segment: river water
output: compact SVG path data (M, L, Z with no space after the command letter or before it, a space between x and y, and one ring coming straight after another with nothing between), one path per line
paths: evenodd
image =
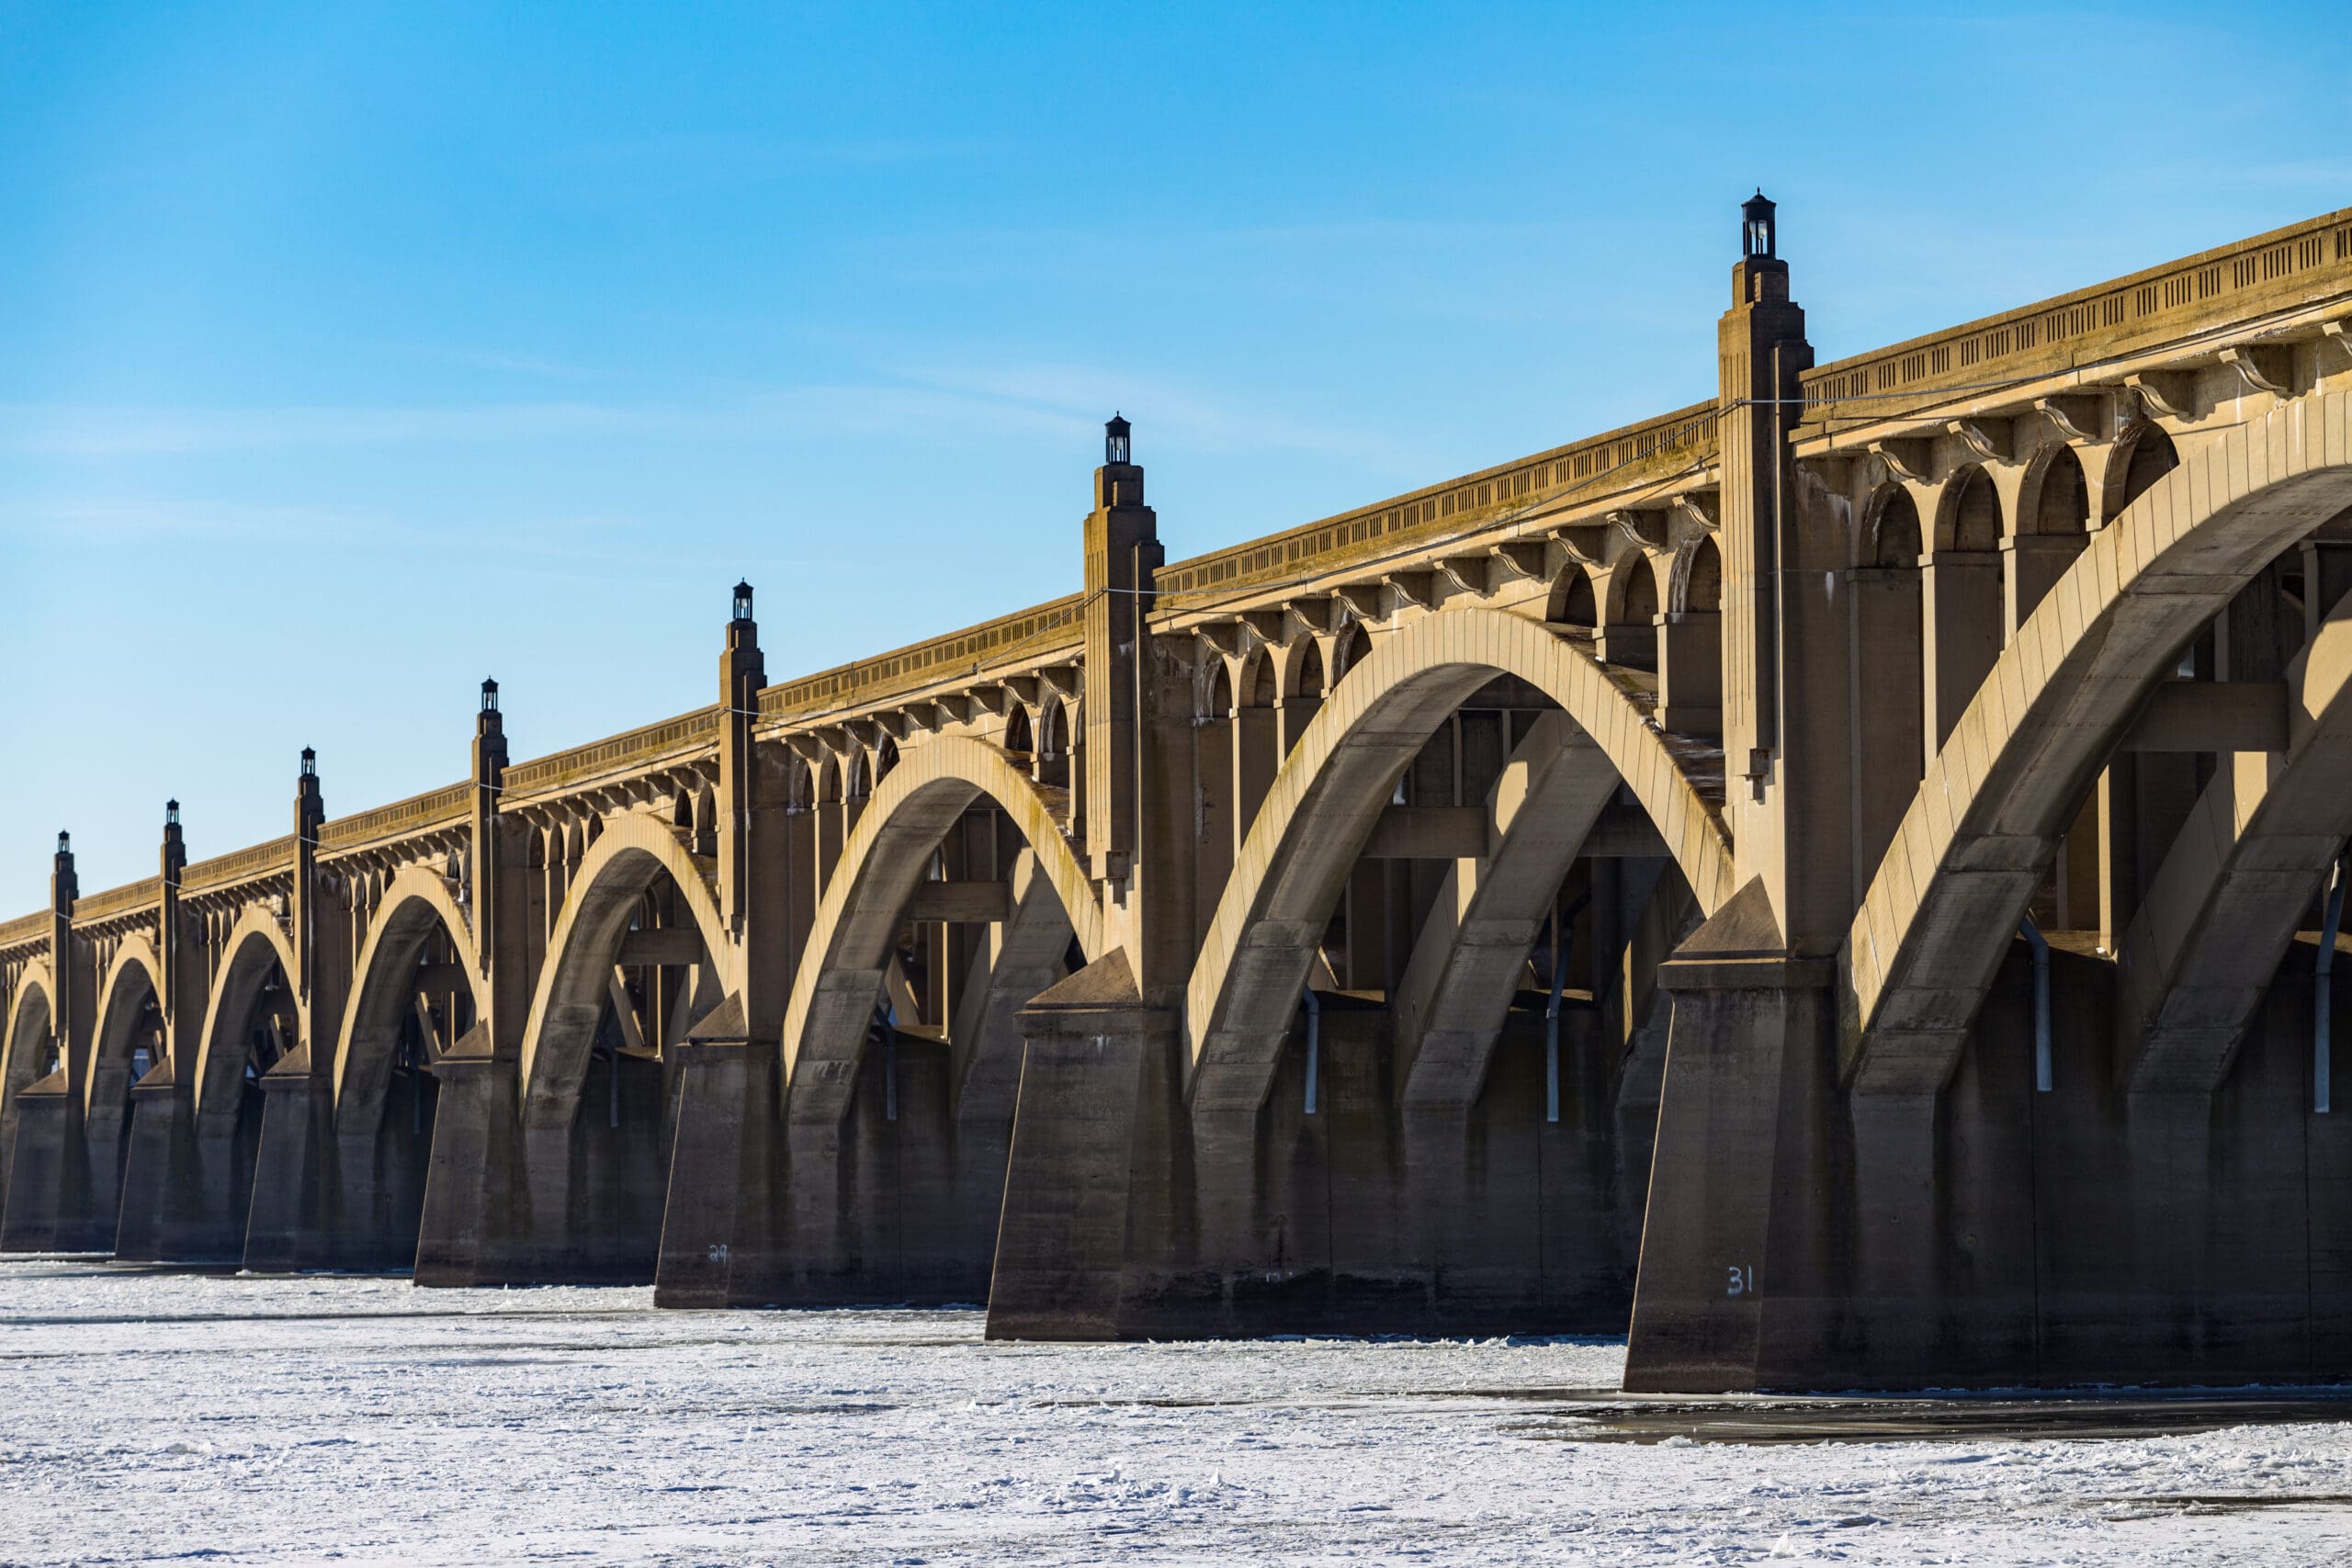
M2290 1393L2154 1402L1639 1401L1616 1396L1622 1342L1300 1340L1091 1347L988 1345L978 1310L664 1313L639 1289L425 1292L389 1278L256 1278L146 1271L71 1258L0 1262L0 1562L875 1563L1736 1563L1795 1560L1877 1564L2310 1563L2352 1561L2352 1398Z

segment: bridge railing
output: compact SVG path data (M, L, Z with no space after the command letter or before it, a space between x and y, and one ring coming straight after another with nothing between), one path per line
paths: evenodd
M466 820L474 786L471 783L459 783L325 823L319 832L319 846L322 852L345 852Z
M180 886L183 895L212 890L292 869L297 840L291 834L254 846L189 864L183 869Z
M74 919L77 927L152 908L161 902L163 885L160 875L151 877L113 888L76 901Z
M1084 595L1073 594L954 632L763 689L758 701L762 716L806 720L887 700L893 695L979 674L989 666L1015 659L1041 664L1082 643Z
M1713 460L1716 450L1716 407L1708 401L1278 534L1168 565L1155 579L1163 607L1178 608L1277 581L1336 570L1370 557L1408 552L1452 536L1476 532L1528 506L1588 491L1597 500Z
M1916 397L1975 389L1986 391L2092 366L2141 350L2257 319L2302 303L2352 291L2352 209L2345 210L2009 311L1815 367L1802 377L1807 404L1803 418L1810 424L1872 423L1901 415L1903 404Z
M43 911L14 919L0 925L0 950L45 942L50 934L50 913Z
M506 797L549 793L605 773L643 765L670 753L693 750L717 743L720 713L716 705L506 768L502 785Z

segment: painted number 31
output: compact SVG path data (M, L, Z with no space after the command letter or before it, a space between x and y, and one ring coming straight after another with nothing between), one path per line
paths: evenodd
M1727 1272L1726 1296L1736 1297L1754 1293L1755 1288L1752 1267L1730 1266Z

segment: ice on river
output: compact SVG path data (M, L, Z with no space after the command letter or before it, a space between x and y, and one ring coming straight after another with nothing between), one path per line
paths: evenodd
M106 1562L1027 1563L1280 1562L1727 1563L1792 1560L1878 1564L2311 1563L2352 1560L2352 1426L2308 1422L2097 1440L1974 1437L1936 1441L1749 1443L1603 1440L1629 1410L1667 1432L1682 1413L1615 1401L1620 1343L1295 1341L1084 1347L988 1345L978 1311L657 1313L646 1290L424 1291L387 1279L200 1277L60 1261L0 1263L0 1559L15 1564Z

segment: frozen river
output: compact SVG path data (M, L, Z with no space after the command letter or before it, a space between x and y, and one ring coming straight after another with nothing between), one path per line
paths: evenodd
M1620 1401L1620 1344L1308 1341L1098 1347L986 1345L978 1312L656 1313L648 1290L422 1291L396 1280L175 1276L62 1260L0 1263L0 1561L15 1563L157 1562L1035 1563L1391 1561L1434 1562L2299 1563L2352 1561L2352 1405L2079 1406L2058 1413L2065 1431L2160 1419L2126 1438L2021 1436L2015 1410L1978 1403L1931 1417L1939 1435L1915 1440L1916 1405Z

